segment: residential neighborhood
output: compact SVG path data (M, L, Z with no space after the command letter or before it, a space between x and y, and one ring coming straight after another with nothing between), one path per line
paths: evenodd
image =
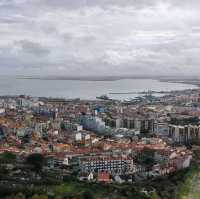
M200 114L200 109L195 108L200 102L200 90L186 90L178 93L171 93L171 95L152 98L149 96L145 96L138 102L133 101L125 102L114 100L78 100L80 99L71 100L51 98L39 98L27 96L4 96L0 98L0 151L2 159L1 169L6 169L10 179L16 180L20 175L20 181L25 181L32 184L33 180L40 181L41 177L39 173L35 176L34 173L29 175L25 170L32 164L27 162L29 158L41 158L41 162L35 165L37 171L49 172L53 172L57 180L61 181L67 176L71 176L80 182L89 183L100 183L109 184L116 183L120 184L127 183L131 184L168 175L187 168L190 168L193 160L193 154L192 145L198 145L200 138L200 122L199 118ZM16 160L6 160L5 156L14 156ZM2 176L1 183L8 179Z

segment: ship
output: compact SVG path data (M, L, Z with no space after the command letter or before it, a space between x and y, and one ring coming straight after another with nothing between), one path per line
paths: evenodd
M97 99L106 100L112 100L106 95L102 95L98 97L96 97Z

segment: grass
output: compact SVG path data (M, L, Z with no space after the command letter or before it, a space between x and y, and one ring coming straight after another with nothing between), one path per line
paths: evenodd
M63 184L51 187L48 188L55 193L57 195L61 195L67 193L72 194L77 193L81 195L85 192L88 191L92 192L95 196L95 198L104 195L105 191L106 193L105 187L97 184L93 184L83 183L75 181L72 181L64 183Z
M186 177L186 179L183 183L179 188L179 192L177 194L177 199L199 199L200 197L200 168L198 167L193 167L188 173Z
M117 199L130 198L132 199L136 194L136 199L141 198L139 199L147 198L140 194L140 189L136 189L134 185L128 185L124 184L124 185L113 184L109 184L103 185L105 184L87 183L75 181L70 181L56 186L51 186L47 189L52 192L56 195L60 195L67 194L83 196L84 192L89 192L93 195L95 199L101 199L108 198Z

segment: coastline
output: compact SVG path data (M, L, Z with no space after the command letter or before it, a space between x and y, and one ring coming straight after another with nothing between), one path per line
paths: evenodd
M196 87L200 88L200 80L194 80L196 81L192 80L174 80L166 79L168 80L162 79L157 79L161 82L175 83L179 83L189 85L198 86Z
M27 95L31 96L59 98L71 99L75 99L79 98L85 100L96 100L96 97L103 95L108 95L109 98L120 100L125 100L134 98L138 96L149 94L156 94L167 95L178 91L183 92L186 90L192 90L199 89L200 82L188 78L162 77L151 77L139 76L135 77L131 76L115 77L63 77L54 77L16 76L12 76L6 77L0 76L1 83L2 87L1 96L10 95ZM159 82L167 82L172 83L168 85L168 87L163 84L159 84ZM27 89L30 89L28 85L32 86L33 84L32 90L27 92ZM4 92L4 87L9 89L9 92ZM129 81L120 82L120 80L134 80L129 82ZM141 84L143 86L136 87ZM158 85L157 87L152 86L154 85ZM53 82L57 80L59 82ZM85 81L91 81L89 83ZM68 82L67 80L72 80Z
M42 80L65 80L86 81L115 81L133 79L147 79L156 80L161 82L178 83L184 84L188 84L200 87L200 76L199 79L196 77L182 77L158 76L16 76L16 79L23 79Z

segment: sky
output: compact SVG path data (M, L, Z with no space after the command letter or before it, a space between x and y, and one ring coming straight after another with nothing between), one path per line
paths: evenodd
M200 0L0 0L0 74L25 75L50 75L83 76L114 75L193 75L200 74Z

